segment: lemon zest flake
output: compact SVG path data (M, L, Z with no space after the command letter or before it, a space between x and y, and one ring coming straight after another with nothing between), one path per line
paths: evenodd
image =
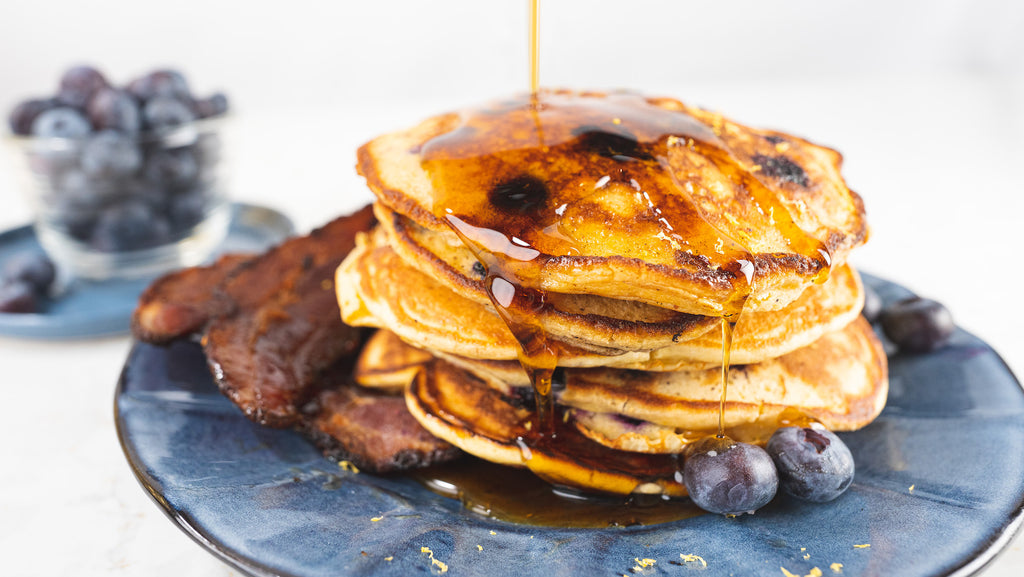
M343 470L351 472L355 474L360 473L360 470L353 464L350 461L344 460L338 462L338 466Z
M393 556L389 556L384 558L385 561L390 562L392 561L394 557Z
M697 555L691 554L680 554L681 560L685 563L696 562L700 563L703 567L707 568L707 562L701 557Z
M857 544L853 545L854 548L861 549L870 548L871 544L867 543L869 544Z
M482 545L478 545L480 544L476 545L478 551L483 551L483 549Z
M654 565L657 561L655 559L643 558L645 559L634 558L635 563L641 568L647 568Z
M842 563L835 562L830 565L830 569L835 573L842 573L842 570L844 566Z
M813 567L809 573L807 577L822 577L823 573L818 567Z
M425 553L428 554L432 565L438 568L438 572L441 574L448 572L448 565L445 563L435 558L433 551L429 548L421 545L421 553Z
M781 571L785 577L801 577L799 576L794 574L789 571L783 567L779 566Z

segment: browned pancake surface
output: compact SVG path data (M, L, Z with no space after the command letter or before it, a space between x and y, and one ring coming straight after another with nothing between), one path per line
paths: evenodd
M658 493L676 496L685 495L685 488L677 479L680 462L672 455L650 455L612 450L585 438L570 426L559 426L556 438L548 442L534 441L533 411L519 400L503 394L470 375L441 361L435 361L424 368L406 391L406 400L410 411L427 430L469 453L496 463L526 467L548 481L585 490L617 494Z
M754 129L668 98L646 98L633 94L607 94L543 91L536 100L514 97L459 114L438 115L409 130L377 138L359 150L359 169L383 204L427 228L453 235L453 228L495 254L525 285L549 291L634 299L683 312L715 316L728 311L743 286L743 261L753 264L756 280L747 310L775 310L791 302L828 266L822 250L838 265L868 235L861 198L847 188L840 175L841 156L834 151L782 133Z

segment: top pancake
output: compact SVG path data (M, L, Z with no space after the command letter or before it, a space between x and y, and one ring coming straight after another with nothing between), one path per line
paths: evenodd
M639 301L687 313L715 316L736 312L746 299L744 310L780 310L832 265L844 262L848 251L865 240L867 232L861 199L846 187L839 173L840 154L792 136L744 127L713 113L685 106L676 100L621 93L607 94L542 91L533 103L525 96L491 104L479 110L434 117L409 130L379 137L359 149L359 169L383 204L424 227L460 237L476 251L492 257L487 267L526 286L559 293L584 294Z

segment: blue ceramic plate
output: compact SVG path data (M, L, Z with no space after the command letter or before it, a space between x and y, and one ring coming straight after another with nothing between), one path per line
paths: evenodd
M47 339L65 339L124 333L128 331L131 314L141 293L153 279L135 279L98 282L77 281L60 298L43 302L41 312L34 314L0 314L0 335ZM236 203L232 208L232 220L228 235L218 252L259 252L293 234L292 222L282 214L267 208ZM42 251L31 226L25 226L0 233L0 263L9 256L25 251Z
M218 393L208 374L201 350L190 342L163 349L138 343L130 354L116 393L116 423L125 454L140 482L165 512L203 547L241 571L250 575L331 576L347 575L402 576L442 572L425 548L454 576L678 575L701 569L705 575L780 576L780 567L796 575L808 575L815 566L828 576L841 564L842 575L959 576L973 574L987 564L1021 526L1024 503L1024 393L1002 360L984 342L960 330L949 347L927 356L891 355L891 391L886 409L870 427L844 436L857 461L856 483L833 503L809 506L781 496L754 515L730 519L710 514L649 527L572 530L517 525L480 517L408 478L349 473L323 457L298 434L255 426ZM910 294L894 284L868 278L887 302ZM637 560L654 559L654 566L639 568Z

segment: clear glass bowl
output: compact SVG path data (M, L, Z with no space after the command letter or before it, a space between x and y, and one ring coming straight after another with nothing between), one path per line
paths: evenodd
M35 229L41 244L57 265L72 276L96 280L150 276L202 262L225 239L230 219L229 201L226 191L225 118L198 121L158 133L147 133L132 137L107 131L76 139L58 138L13 137L12 141L22 157L22 186L35 213Z

